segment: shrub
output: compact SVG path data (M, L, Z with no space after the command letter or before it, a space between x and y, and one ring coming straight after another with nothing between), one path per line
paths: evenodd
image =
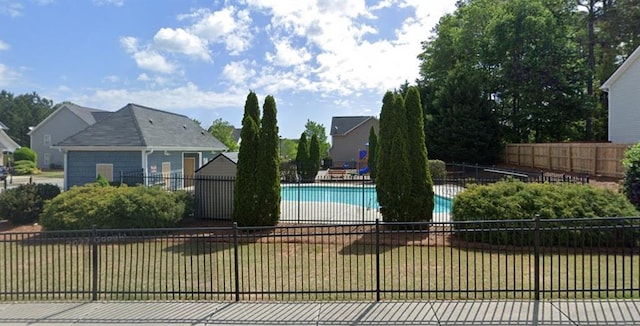
M628 148L625 152L625 156L622 162L625 169L625 174L623 186L624 192L627 197L636 208L640 209L640 143Z
M36 152L31 149L27 147L21 147L14 152L14 161L29 161L34 163L34 165L37 161L37 156Z
M428 163L429 163L429 167L432 179L445 179L447 174L445 162L440 160L429 160Z
M18 160L20 161L15 161L13 164L13 174L18 175L22 175L39 174L41 171L36 167L36 163L33 162L28 160Z
M32 223L38 220L38 218L42 211L46 201L55 197L60 194L60 190L57 186L50 184L25 184L13 189L9 189L0 195L0 218L6 219L10 221L14 224L23 224Z
M163 190L159 187L153 187L149 188L141 186L133 187L100 187L93 184L80 187L74 187L47 203L41 216L40 221L44 228L50 230L58 230L85 229L90 228L94 225L99 228L154 228L175 226L185 214L185 196L179 193L175 194Z
M95 181L95 184L99 186L106 187L110 186L110 184L108 180L103 175L99 174L98 175Z
M454 221L473 221L490 220L497 221L530 220L537 214L542 219L551 220L581 218L638 216L638 212L630 202L622 195L607 189L596 188L588 185L564 184L528 184L518 181L509 180L489 185L470 185L468 189L457 195L453 202L452 217ZM632 235L618 236L611 232L592 230L582 232L579 227L570 230L557 228L566 224L544 222L544 226L550 229L542 233L543 243L547 245L556 245L588 240L599 239L603 245L619 238L628 240L633 239ZM468 240L472 240L500 244L524 244L529 245L533 244L532 232L526 232L516 238L514 231L499 230L495 231L472 233L463 232L459 233ZM491 224L491 229L517 227L522 226L513 222ZM456 224L457 229L484 227L483 225L471 223L472 224Z

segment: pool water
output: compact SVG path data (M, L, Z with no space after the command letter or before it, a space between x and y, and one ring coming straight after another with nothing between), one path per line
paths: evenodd
M320 202L330 202L360 206L364 205L367 208L376 209L380 208L377 199L377 195L375 187L351 187L329 186L318 186L310 185L296 186L298 185L291 186L283 185L281 189L281 199L284 201L295 201ZM434 213L448 213L451 211L452 201L451 199L435 195Z

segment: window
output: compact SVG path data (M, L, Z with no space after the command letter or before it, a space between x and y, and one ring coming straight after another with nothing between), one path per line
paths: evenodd
M96 178L97 178L99 174L106 178L109 182L113 182L113 164L104 164L98 163L100 164L96 164Z
M51 146L51 135L47 134L48 135L44 135L44 146L48 147Z
M43 164L45 168L49 168L50 166L50 153L44 153L43 158Z

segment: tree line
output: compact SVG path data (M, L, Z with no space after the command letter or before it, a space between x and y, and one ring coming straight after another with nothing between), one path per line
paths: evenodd
M37 125L57 108L52 101L40 96L35 92L16 96L8 91L2 90L0 93L0 121L9 129L4 131L19 145L23 147L30 146L29 128Z
M424 104L426 137L432 157L448 161L460 161L484 163L496 162L500 157L504 143L516 142L606 141L607 137L607 97L598 88L640 43L640 0L458 0L456 11L442 17L434 30L434 37L423 42L423 52L418 55L421 62L418 84ZM407 84L400 86L401 94L407 90Z

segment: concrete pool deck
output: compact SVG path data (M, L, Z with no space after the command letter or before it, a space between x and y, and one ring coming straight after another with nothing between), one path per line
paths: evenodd
M310 222L318 222L330 224L348 224L373 223L378 219L382 222L382 216L378 210L373 208L332 202L290 201L281 201L281 216L280 220L283 222L297 222L301 223ZM434 193L439 196L447 198L452 198L464 188L454 185L434 185ZM433 222L446 223L451 221L450 213L446 212L433 214Z

